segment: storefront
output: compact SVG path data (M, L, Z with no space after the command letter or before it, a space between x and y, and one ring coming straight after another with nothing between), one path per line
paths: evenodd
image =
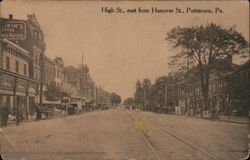
M31 61L30 55L27 51L23 49L19 46L5 39L1 39L0 44L1 45L0 50L0 106L6 104L9 109L11 115L13 116L20 115L20 119L28 119L30 114L34 111L35 96L37 95L38 85L39 85L38 81L34 80L29 77L29 65Z

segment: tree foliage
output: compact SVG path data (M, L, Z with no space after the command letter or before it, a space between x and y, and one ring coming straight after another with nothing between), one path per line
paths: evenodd
M121 102L121 97L115 93L111 93L110 98L110 100L113 106L115 105L119 105Z
M138 80L136 83L136 89L135 94L134 98L135 96L134 100L137 105L139 105L143 103L143 90L141 82Z
M133 98L129 97L130 98L125 99L123 103L126 107L134 105L135 102Z
M170 65L175 66L183 67L186 63L182 63L187 61L189 66L197 66L199 70L199 77L201 84L202 93L204 101L204 108L208 108L208 99L209 81L211 70L219 66L222 63L216 63L220 60L225 60L230 59L233 55L237 54L244 55L248 47L248 43L243 36L232 27L228 29L223 28L220 26L212 23L205 26L185 27L178 27L174 28L169 32L167 34L166 40L169 41L173 48L179 49L178 53L171 57Z
M55 83L50 83L47 85L47 89L45 93L46 99L49 101L56 101L60 99L61 97L61 92L59 88L57 87Z

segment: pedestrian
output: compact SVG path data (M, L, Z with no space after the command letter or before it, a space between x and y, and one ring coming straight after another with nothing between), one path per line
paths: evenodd
M36 119L39 120L41 119L41 112L39 107L35 102L34 106L36 111Z
M220 106L218 102L215 109L215 120L219 120L217 121L221 120L219 118Z
M9 114L9 110L6 103L5 102L1 108L1 127L7 127L8 116Z

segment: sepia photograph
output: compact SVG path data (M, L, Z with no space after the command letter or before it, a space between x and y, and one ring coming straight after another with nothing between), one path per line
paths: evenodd
M2 0L0 6L0 160L188 160L245 160L250 159L250 98L249 9L249 2L245 0L190 1L172 0L100 0Z

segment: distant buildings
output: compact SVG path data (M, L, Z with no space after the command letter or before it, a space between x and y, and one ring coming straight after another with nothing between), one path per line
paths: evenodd
M81 96L85 98L85 99L89 101L94 99L95 89L96 88L94 83L89 73L89 69L87 65L85 64L83 65L82 65L78 68L76 68L72 66L65 67L65 70L64 70L66 81L73 86L77 88L77 90L78 94L75 96Z

